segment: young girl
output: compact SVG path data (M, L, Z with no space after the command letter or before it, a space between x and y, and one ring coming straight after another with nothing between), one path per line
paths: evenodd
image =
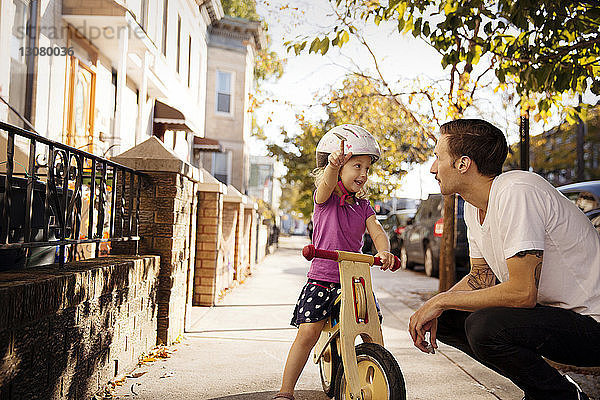
M377 220L369 202L365 199L367 175L370 167L380 156L380 148L374 137L364 128L354 125L345 124L333 128L322 137L316 149L317 165L314 199L313 228L313 242L316 248L360 252L362 245L362 238L366 227L383 262L382 270L390 268L394 262L394 257L389 251L389 242L384 230ZM302 290L294 312L291 324L299 328L294 342L289 352L284 371L281 389L272 399L293 399L294 388L312 349L316 343L326 320L333 310L334 302L340 291L338 263L331 260L313 259L308 275L308 281Z

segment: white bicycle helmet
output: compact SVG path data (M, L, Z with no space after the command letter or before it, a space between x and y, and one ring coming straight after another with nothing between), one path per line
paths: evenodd
M372 157L372 162L376 162L380 158L381 154L380 146L374 137L365 129L359 126L350 124L343 124L330 129L320 140L316 148L316 152L317 168L324 167L327 165L327 158L329 154L339 150L341 139L345 140L345 154L352 152L353 155L368 155Z

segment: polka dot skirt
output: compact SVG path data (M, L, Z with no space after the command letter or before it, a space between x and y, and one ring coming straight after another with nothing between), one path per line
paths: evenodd
M335 283L311 279L308 280L301 292L293 313L291 324L296 327L303 323L316 322L327 318L331 315L339 316L340 303L334 304L336 299L341 292L341 287L339 283ZM377 308L380 319L382 318L380 313L379 306L376 299Z
M341 287L339 283L335 283L311 279L310 278L303 288L296 304L291 322L291 325L298 327L302 323L307 323L314 322L325 319L333 313L339 313L339 303L336 307L334 304L335 300L341 292Z

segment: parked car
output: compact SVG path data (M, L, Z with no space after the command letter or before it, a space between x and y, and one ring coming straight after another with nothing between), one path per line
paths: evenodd
M372 240L372 239L368 232L365 232L364 236L363 237L363 246L361 250L362 253L367 254L375 255L377 252ZM386 214L376 214L376 219L381 223L389 216Z
M561 186L557 188L560 192L576 204L585 214L590 220L596 229L600 232L600 180L596 180L594 181L587 181Z
M377 220L380 222L390 241L390 249L393 254L399 257L400 255L400 243L399 236L405 228L408 220L414 216L416 212L416 209L406 209L402 210L398 210L385 215L376 215ZM363 253L368 254L375 255L377 252L374 246L371 238L368 232L366 232L363 239L364 244L362 250Z
M416 212L414 218L410 219L406 227L399 237L401 268L410 269L416 264L423 264L426 276L439 276L439 251L444 224L443 213L443 196L439 194L432 194L422 202ZM469 271L469 264L467 237L463 211L465 201L457 195L457 215L455 255L457 277L461 277Z
M417 209L403 209L389 214L387 218L381 222L390 242L390 249L393 254L400 257L400 237L408 224L408 221L415 216Z

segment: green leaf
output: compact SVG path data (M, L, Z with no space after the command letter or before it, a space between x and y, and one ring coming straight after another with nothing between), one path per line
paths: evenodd
M325 37L321 42L320 48L322 56L323 54L324 56L327 52L329 48L330 41L328 37Z
M309 53L316 53L318 50L320 46L320 39L317 37L315 37L311 44L310 48L309 49Z
M506 78L505 71L502 69L500 69L496 71L496 75L500 83L504 83L506 82L505 79Z
M347 31L343 31L343 32L340 39L340 47L344 44L349 41L349 33Z
M412 33L414 37L418 37L421 33L421 27L422 19L420 18L418 18L415 22L412 32Z
M444 7L444 13L447 15L454 13L458 8L458 2L454 0L447 0L446 3L446 5Z
M399 18L398 23L398 30L401 34L402 33L405 26L405 22L403 18Z
M441 64L443 69L444 69L448 66L449 62L449 55L445 55L442 57Z
M406 21L403 32L404 33L409 32L407 31L412 30L413 26L413 17L411 14L408 19Z
M424 36L429 37L430 33L431 33L429 23L427 20L423 25L423 27L422 32Z

